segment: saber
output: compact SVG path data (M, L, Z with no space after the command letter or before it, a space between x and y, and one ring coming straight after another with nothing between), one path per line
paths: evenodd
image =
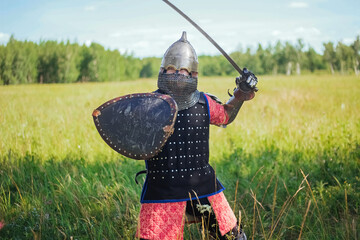
M163 1L176 11L188 21L199 31L215 46L230 63L238 72L241 75L243 75L243 71L234 61L216 42L199 26L191 19L184 13L174 5L167 0L163 0Z

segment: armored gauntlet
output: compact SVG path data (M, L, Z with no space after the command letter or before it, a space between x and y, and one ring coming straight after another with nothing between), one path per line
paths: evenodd
M257 90L256 85L258 81L256 76L251 72L244 68L243 73L243 75L237 78L236 79L236 86L237 86L234 90L233 94L226 104L224 104L224 107L229 117L228 123L226 124L229 124L234 120L238 113L244 101L247 101L253 99Z

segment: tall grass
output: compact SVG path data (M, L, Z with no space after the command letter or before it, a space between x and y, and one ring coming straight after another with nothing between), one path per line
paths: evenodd
M225 194L242 224L249 239L359 239L360 229L359 218L360 188L360 79L352 76L308 76L294 77L260 77L259 90L254 100L244 104L236 120L226 128L211 127L210 160L220 180L227 188ZM0 220L6 223L0 231L0 239L133 239L140 205L139 198L141 187L133 181L134 174L144 167L142 162L128 159L117 154L104 143L96 131L91 116L92 110L111 98L130 93L151 91L156 89L156 79L149 79L126 83L8 86L0 88L0 134ZM228 97L226 91L234 87L234 78L201 78L198 89L213 93L225 101ZM199 239L207 234L199 232L199 226L192 225L185 228L185 239Z

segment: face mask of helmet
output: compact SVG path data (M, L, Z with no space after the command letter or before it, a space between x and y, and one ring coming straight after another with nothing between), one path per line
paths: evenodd
M200 95L199 91L197 89L197 78L192 77L191 75L187 76L178 73L168 74L164 73L159 73L158 80L158 87L160 91L173 97L176 102L178 106L179 111L189 108L196 104L199 99Z

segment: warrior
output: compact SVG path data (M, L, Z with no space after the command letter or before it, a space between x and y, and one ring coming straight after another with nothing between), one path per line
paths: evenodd
M253 99L255 95L254 90L257 80L254 74L244 69L243 77L247 86L246 90L239 87L235 88L233 95L226 104L221 104L214 96L198 91L198 59L194 49L187 39L186 32L183 32L181 38L170 46L165 53L162 61L158 77L158 93L169 95L175 100L178 110L173 132L160 152L155 156L145 161L147 173L141 196L141 207L136 237L142 239L183 239L183 232L184 224L203 220L209 235L215 239L247 239L238 225L237 220L223 193L224 187L217 178L214 170L209 163L209 125L225 126L234 120L244 101Z

